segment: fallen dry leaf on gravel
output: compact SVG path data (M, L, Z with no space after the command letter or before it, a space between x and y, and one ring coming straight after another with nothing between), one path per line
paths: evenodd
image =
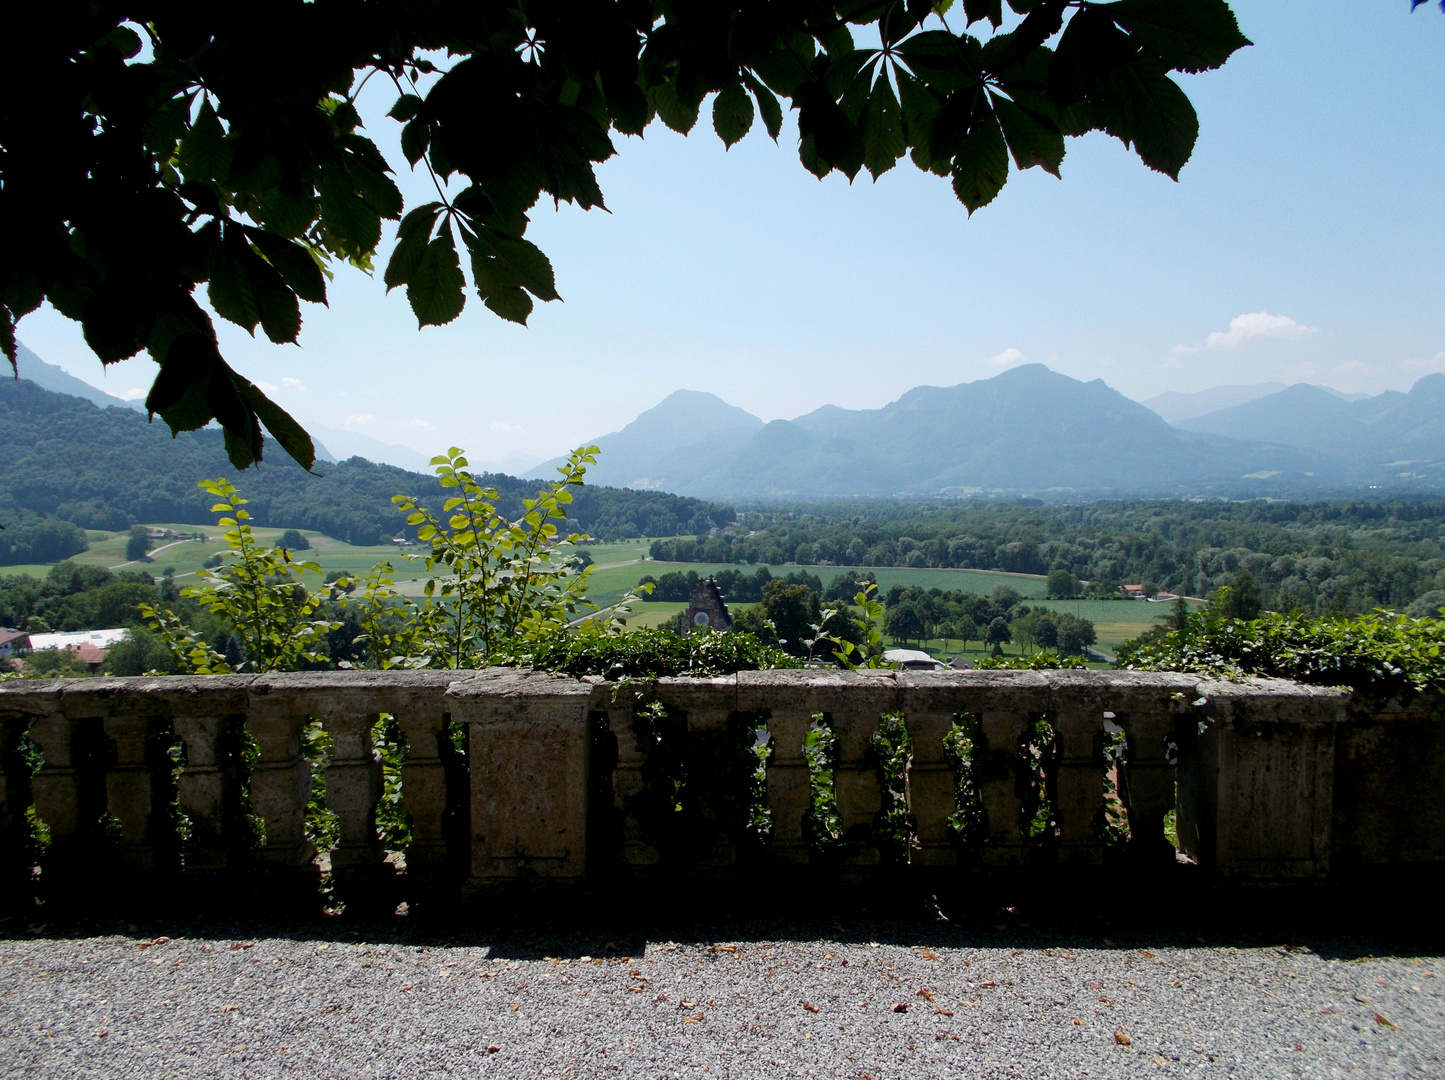
M1398 1026L1386 1018L1378 1012L1373 1012L1373 1018L1378 1025L1398 1030Z
M926 1000L930 1002L934 1000L934 995L931 990L924 988L920 988L917 992L916 996L922 997Z
M1116 1028L1114 1035L1114 1040L1120 1045L1126 1047L1132 1045L1132 1038L1121 1029Z
M896 1003L892 1005L891 1010L895 1013L905 1013L908 1009L908 1003Z
M805 1010L812 1013L819 1013L819 1007L807 1001L801 1001L801 1007Z
M935 1006L935 1013L947 1017L955 1016L953 1012L941 1006Z

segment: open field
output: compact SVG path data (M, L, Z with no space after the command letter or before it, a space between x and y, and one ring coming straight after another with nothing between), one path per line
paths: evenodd
M1077 615L1095 622L1100 647L1107 651L1142 632L1167 613L1168 606L1134 601L1043 601L1044 579L1036 576L987 571L900 567L862 568L780 565L770 567L780 577L803 569L821 579L825 586L848 568L877 577L882 592L896 584L984 593L1003 582L1015 588L1032 604ZM162 542L147 563L126 563L124 551L129 532L89 532L91 548L73 559L80 564L144 570L158 577L169 567L179 580L194 574L208 558L226 549L221 527L155 523L148 527L206 534L207 541ZM595 562L589 597L600 606L613 604L644 575L658 577L673 571L695 571L701 576L732 568L752 574L754 567L729 564L655 562L646 558L650 540L638 540L582 546ZM406 554L423 554L427 546L354 546L313 531L301 530L313 547L297 556L320 564L326 572L364 573L384 559L393 563L398 592L416 598L424 596L425 566L406 560ZM668 623L686 604L675 602L643 602L628 622L633 626L659 626ZM0 567L0 575L46 576L51 564ZM285 530L253 526L254 536L262 543L275 543ZM933 641L924 646L940 655L957 655L960 643Z
M679 613L688 606L684 602L659 602L635 605L633 614L627 619L628 628L653 628L669 625Z
M836 576L850 569L875 576L882 593L895 584L987 594L998 584L1009 584L1030 600L1043 597L1045 589L1044 577L988 571L904 567L858 568L780 564L769 567L777 578L802 570L819 577L826 588ZM733 564L649 562L593 572L591 594L600 603L614 603L625 590L635 586L641 577L649 575L656 578L673 571L695 571L701 577L723 570L738 570L751 575L757 568ZM599 545L589 549L600 566L608 563L597 554L598 548L625 548L627 545Z
M1003 571L990 571L940 568L880 567L801 567L789 566L777 572L787 573L797 569L805 569L819 577L826 587L833 578L846 571L853 570L861 576L870 576L878 582L879 592L884 593L895 584L948 591L961 591L985 595L1000 583L1010 585L1027 599L1044 597L1047 582L1043 576L1007 573Z
M202 532L207 541L160 541L146 563L129 563L124 556L129 532L89 532L90 549L74 557L72 561L84 565L96 565L116 569L141 569L158 577L169 567L178 578L193 574L207 559L225 550L224 529L218 526L201 526L158 523L147 526L179 532ZM300 530L312 545L310 550L295 553L299 559L318 562L327 571L355 572L368 570L378 561L389 559L403 577L419 576L420 567L415 569L402 557L403 551L418 554L426 550L423 544L401 549L392 546L354 546L313 531ZM26 574L43 578L51 568L51 564L0 567L0 575ZM253 526L253 533L258 542L268 544L277 543L285 529Z
M579 550L584 551L591 555L598 568L640 562L647 557L650 541L644 539L620 542L588 544L580 545Z

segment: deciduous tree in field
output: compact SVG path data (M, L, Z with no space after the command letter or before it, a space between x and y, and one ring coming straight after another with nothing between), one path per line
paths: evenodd
M924 631L924 624L913 604L906 600L888 608L885 620L885 630L892 638L905 642L921 638Z
M127 540L125 552L127 561L142 561L146 560L151 544L146 527L141 525L131 527Z
M1011 631L1008 623L1002 616L992 619L985 632L985 644L991 648L997 654L1001 652L1001 646L1011 641Z
M772 139L781 135L784 102L797 113L800 162L813 174L882 175L904 157L947 182L970 213L992 202L1015 167L1060 173L1067 138L1102 129L1134 149L1146 165L1176 178L1197 141L1198 117L1170 72L1216 68L1247 43L1226 0L1011 0L1007 30L1002 0L759 0L747 4L581 0L279 0L250 11L215 4L40 4L27 9L28 34L6 57L11 92L0 103L0 350L16 363L15 322L45 302L81 324L88 344L104 364L146 351L160 367L146 404L176 432L219 421L237 468L262 458L262 425L303 466L314 462L314 442L290 416L224 360L198 286L218 316L280 344L298 339L302 301L325 304L330 267L342 262L370 270L387 222L397 222L395 249L382 275L387 289L402 287L421 326L455 320L471 293L501 318L525 323L535 301L559 298L550 260L526 237L528 214L542 196L588 208L605 205L593 167L614 155L613 133L640 134L656 119L680 133L692 130L709 98L711 127L731 147L760 120ZM390 95L406 164L436 177L437 198L407 210L392 176L396 168L363 132L356 99L367 88Z
M1068 569L1055 569L1048 574L1046 584L1046 593L1048 597L1068 599L1078 596L1081 590L1077 578Z

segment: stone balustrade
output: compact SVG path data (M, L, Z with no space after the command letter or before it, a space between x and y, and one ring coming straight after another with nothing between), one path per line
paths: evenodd
M394 904L691 874L696 881L787 881L810 875L846 882L966 878L1044 868L1063 873L1114 866L1168 874L1185 860L1216 880L1308 880L1445 862L1445 812L1437 795L1445 776L1445 729L1433 700L1366 708L1348 692L1266 680L1216 682L1185 675L1078 671L913 673L806 670L611 683L510 669L469 672L353 672L0 683L0 866L8 898L172 894L204 900L260 889L313 900L323 874L340 899ZM386 777L375 743L385 718L405 737L397 784L410 835L388 842L376 825ZM317 852L316 804L319 793L336 824L326 852ZM331 741L324 761L306 755L306 735L319 724ZM49 836L42 852L30 841L37 828Z

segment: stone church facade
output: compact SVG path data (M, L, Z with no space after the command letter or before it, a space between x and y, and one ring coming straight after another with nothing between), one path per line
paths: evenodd
M686 613L686 632L690 633L695 629L710 629L715 632L727 632L731 630L732 620L719 586L712 577L700 580L692 595Z

